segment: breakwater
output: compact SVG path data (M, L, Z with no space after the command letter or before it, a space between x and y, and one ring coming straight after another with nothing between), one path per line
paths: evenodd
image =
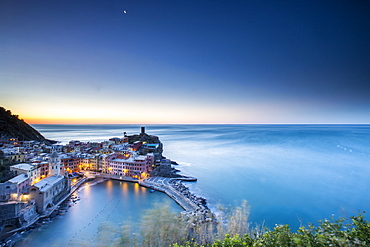
M207 203L205 198L194 195L181 181L196 181L196 178L187 177L179 178L152 177L151 177L144 180L140 180L139 183L140 185L160 191L165 193L171 198L175 201L186 211L182 213L183 220L184 219L194 227L200 223L209 222L216 223L217 221L215 216L208 207Z
M174 200L186 211L195 211L207 208L206 207L205 199L203 198L197 197L191 193L187 187L181 184L180 179L159 177L152 177L144 180L140 180L139 183L142 186L157 190L165 193Z
M190 191L188 187L186 187L181 181L197 181L197 179L193 177L181 177L175 178L161 177L157 176L139 180L135 178L115 175L95 172L90 172L87 174L90 179L97 178L111 179L120 181L137 183L141 186L165 193L167 195L172 199L185 210L182 214L182 216L186 221L195 226L200 223L209 222L217 222L215 215L210 210L207 205L206 199L202 197L197 196Z
M144 187L156 190L162 192L166 194L182 207L186 211L209 211L205 198L194 195L186 186L181 183L181 181L196 181L197 179L193 177L181 177L177 178L157 177L152 177L140 180L135 178L115 175L100 173L89 173L89 177L97 177L122 181L138 183L140 185Z

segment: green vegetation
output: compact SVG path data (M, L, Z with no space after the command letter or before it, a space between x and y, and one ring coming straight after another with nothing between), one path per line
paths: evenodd
M350 246L370 246L370 223L364 219L364 214L358 214L358 216L353 216L348 219L343 218L331 221L326 219L322 221L319 221L319 225L316 228L314 225L310 224L307 228L302 226L297 232L292 232L288 225L278 225L272 230L265 230L262 232L246 233L242 235L236 234L235 235L227 234L221 239L215 239L213 243L202 245L189 241L185 244L174 244L174 247L195 247L199 246L226 247L243 247L247 246L254 247L260 246L273 247L278 246L285 247L302 246L316 247L335 246L339 247Z
M207 220L198 220L201 218L195 214L182 213L178 214L171 211L168 205L157 205L154 209L148 210L139 223L141 227L136 226L132 223L128 223L119 230L115 229L106 223L102 224L99 230L96 246L133 246L156 247L162 246L185 247L240 247L248 246L252 247L263 246L272 247L279 246L283 247L300 246L318 247L331 246L370 246L370 223L365 219L363 214L359 214L346 219L344 218L319 221L317 226L311 224L306 227L301 227L296 231L292 231L288 225L277 225L271 230L260 227L252 227L248 221L249 212L249 208L246 202L243 202L241 206L234 209L230 209L220 208L220 213L214 218L207 218ZM139 230L139 233L132 233L132 229ZM80 241L79 245L83 246L85 244Z
M0 183L6 182L8 180L14 177L15 174L14 173L10 171L10 166L16 163L11 161L12 160L5 159L5 156L2 150L0 150Z

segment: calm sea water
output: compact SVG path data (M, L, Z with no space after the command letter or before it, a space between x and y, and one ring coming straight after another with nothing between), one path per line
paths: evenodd
M67 207L67 211L64 215L56 217L49 223L47 223L36 229L22 234L18 234L13 238L18 241L16 246L22 246L26 247L33 246L41 247L83 246L107 246L112 243L112 239L119 239L122 227L129 226L133 233L140 231L139 224L141 217L147 209L153 208L157 204L169 204L172 210L176 212L182 211L181 207L179 206L166 195L159 192L151 193L145 188L133 183L109 180L95 185L84 186L76 193L80 199L75 203L71 203L71 207Z
M187 184L196 194L206 197L211 208L215 209L218 204L236 206L246 199L251 207L250 221L271 227L277 224L289 224L296 229L301 222L305 224L333 216L354 215L361 211L370 211L370 197L368 192L370 187L370 125L146 125L146 133L159 136L164 145L164 156L180 163L178 168L185 174L197 177L199 181ZM91 141L102 141L112 137L122 137L124 132L135 134L140 132L140 125L34 125L45 137L66 143L70 140ZM73 216L70 220L70 224L80 219ZM128 200L128 204L136 204L135 200ZM90 200L88 195L80 201ZM100 202L101 207L106 201ZM105 193L103 189L98 193Z

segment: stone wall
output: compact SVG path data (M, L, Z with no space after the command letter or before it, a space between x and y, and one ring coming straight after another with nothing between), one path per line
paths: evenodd
M11 199L11 194L13 194L17 193L17 185L13 183L7 182L3 183L0 183L0 202L6 202Z
M32 203L25 208L21 210L20 214L19 219L22 224L27 224L29 223L38 216L37 212L36 211L36 207L35 203Z
M7 203L4 203L0 204L0 219L8 219L17 217L21 209L22 209L23 203L17 202L11 202Z
M16 202L12 202L10 203L1 203L0 206L0 229L4 229L2 228L7 225L11 225L14 227L18 227L20 226L18 218L19 213L24 205L22 204L24 203Z

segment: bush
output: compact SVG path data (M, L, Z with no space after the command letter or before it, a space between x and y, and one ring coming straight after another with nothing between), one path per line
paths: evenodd
M258 235L245 234L241 238L239 234L232 235L228 234L221 240L215 240L213 244L208 246L217 247L231 247L248 246L253 247L260 246L273 247L277 246L284 247L297 247L302 246L315 247L338 246L336 247L353 246L370 246L370 223L365 219L363 214L359 213L357 216L353 216L349 219L341 218L335 221L331 221L327 219L319 222L318 228L311 224L307 227L300 227L297 232L292 232L289 225L277 225L274 229L269 231L267 230L262 234ZM183 245L186 246L201 246L199 245ZM173 245L177 247L183 247L179 245Z
M361 213L346 219L344 218L319 221L317 227L310 223L307 227L303 226L293 233L288 225L277 225L271 230L251 229L248 222L249 208L244 201L241 206L229 211L225 210L221 212L217 218L217 225L215 221L203 221L195 216L187 216L181 215L171 212L169 205L159 204L153 209L147 211L143 216L141 222L141 230L140 234L132 234L129 229L131 224L127 224L117 236L117 232L108 225L102 224L99 233L99 240L96 246L136 246L159 247L165 246L184 247L255 247L260 246L273 247L277 246L284 247L319 247L334 246L338 247L351 246L370 246L370 224Z

